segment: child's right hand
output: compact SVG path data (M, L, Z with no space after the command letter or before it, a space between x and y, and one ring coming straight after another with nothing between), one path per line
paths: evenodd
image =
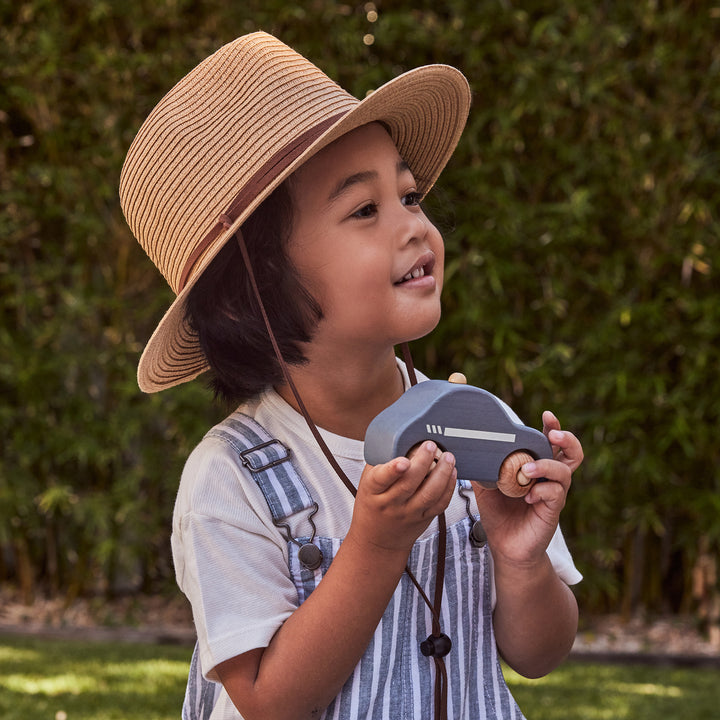
M380 550L409 552L413 544L435 517L445 511L456 487L457 475L454 456L450 453L442 453L436 462L437 446L431 441L425 441L408 456L396 458L387 463L374 466L366 465L359 483L351 526L347 536Z

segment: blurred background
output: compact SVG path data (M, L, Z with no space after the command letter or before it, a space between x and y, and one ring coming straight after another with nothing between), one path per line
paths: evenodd
M720 2L639 0L389 2L140 0L0 2L0 578L2 596L31 604L44 597L81 598L176 593L168 540L174 497L184 458L212 423L226 415L200 381L150 397L139 392L134 378L139 355L172 295L127 228L117 201L118 178L125 153L144 118L170 86L220 45L256 28L270 31L308 57L358 97L414 65L441 62L461 68L473 87L473 107L461 144L426 205L447 239L447 266L443 321L430 337L412 345L416 364L434 378L462 370L471 382L501 396L533 427L546 407L583 440L587 460L576 476L562 524L584 581L577 589L584 614L618 613L624 616L688 615L720 644L720 282Z

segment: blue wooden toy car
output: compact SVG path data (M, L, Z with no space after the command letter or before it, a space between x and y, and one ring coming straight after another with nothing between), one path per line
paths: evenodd
M431 380L416 384L405 392L399 399L373 419L367 430L365 440L365 461L372 465L387 462L393 458L405 455L420 442L431 439L443 450L455 454L458 477L479 483L488 488L497 488L503 462L518 451L529 454L517 466L530 459L552 458L552 449L543 432L523 425L508 406L489 392L473 386L438 380ZM520 495L528 491L532 482L520 482L528 488L509 494Z

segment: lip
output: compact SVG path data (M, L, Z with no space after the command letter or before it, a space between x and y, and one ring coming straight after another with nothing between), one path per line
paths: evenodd
M435 255L432 251L428 250L421 255L411 267L401 274L398 280L393 283L397 286L412 286L420 284L427 284L430 280L434 281L432 274L436 261ZM422 268L425 275L407 280L403 279Z

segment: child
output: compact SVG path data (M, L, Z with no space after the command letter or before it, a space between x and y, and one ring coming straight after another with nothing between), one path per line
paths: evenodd
M416 69L393 80L359 102L330 81L320 70L270 35L254 32L221 48L182 79L152 111L129 150L121 178L121 203L133 232L178 295L145 348L138 371L140 388L150 393L191 379L209 368L216 393L240 408L206 435L187 461L174 510L172 545L178 583L191 602L198 634L199 664L204 678L221 685L190 682L188 696L202 717L231 718L502 718L522 717L503 680L498 657L526 676L545 675L567 655L576 632L577 606L568 585L580 579L557 526L573 472L583 459L580 444L549 412L542 417L555 457L523 466L528 477L546 477L522 500L458 481L452 455L425 441L413 455L372 467L363 464L363 438L370 420L408 388L414 371L396 358L394 347L429 333L439 321L444 252L442 239L419 205L455 148L471 102L467 82L456 69L439 65Z

